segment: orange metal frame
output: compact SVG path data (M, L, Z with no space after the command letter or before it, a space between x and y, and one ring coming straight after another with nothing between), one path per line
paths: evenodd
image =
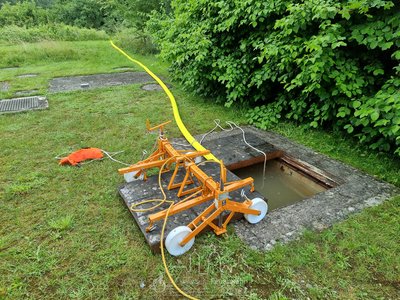
M147 179L146 170L153 168L160 168L165 165L162 172L167 172L171 170L173 164L175 165L171 178L168 185L168 190L175 189L179 189L176 196L180 197L195 193L201 195L190 200L177 202L170 209L168 215L173 215L198 205L214 199L214 202L209 205L204 211L191 222L187 226L193 231L181 241L180 245L183 246L203 230L206 226L210 226L218 236L227 231L226 227L236 212L241 213L259 215L260 211L249 208L251 204L251 201L238 202L230 200L229 193L249 185L251 193L254 191L254 181L251 177L237 181L227 182L226 177L226 169L222 162L220 164L220 183L216 182L212 177L208 175L194 163L194 158L211 153L208 151L176 150L163 135L163 127L170 122L163 123L151 128L148 121L146 124L149 131L159 129L160 133L158 140L158 149L146 159L138 162L126 168L119 169L119 173L123 174L136 171L136 178L143 173L145 181ZM164 219L167 213L166 209L149 216L149 225L146 230L150 231L153 226L154 222ZM182 182L175 182L178 171L183 168L186 170L185 176ZM225 211L230 212L227 218L223 221L221 213ZM194 178L196 179L198 186L186 189L188 185L195 183ZM213 223L216 218L218 218L217 224Z

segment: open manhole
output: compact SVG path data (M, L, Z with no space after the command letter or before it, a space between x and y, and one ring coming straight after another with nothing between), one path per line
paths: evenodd
M22 111L36 110L48 108L48 102L45 97L39 96L34 96L32 97L15 98L11 99L0 100L0 114L7 113L24 112Z
M336 185L333 181L326 177L323 178L309 170L307 171L294 159L286 157L276 159L267 161L265 165L265 177L264 174L264 163L259 163L232 171L234 174L242 178L252 177L254 180L255 189L265 197L268 201L270 210L288 206L322 192Z

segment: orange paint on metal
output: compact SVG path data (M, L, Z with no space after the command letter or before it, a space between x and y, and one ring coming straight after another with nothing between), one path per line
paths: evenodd
M153 168L163 168L168 171L174 162L175 167L168 185L168 189L178 189L177 197L181 197L190 194L194 195L201 192L201 195L190 200L182 201L173 204L170 208L150 215L149 218L149 225L146 230L149 231L153 226L154 222L164 219L168 216L173 215L213 199L215 201L187 226L193 230L179 244L183 246L199 233L207 226L211 227L217 235L224 234L227 230L227 225L235 213L241 213L259 215L261 211L250 209L251 201L237 202L229 199L229 193L247 186L249 186L252 193L254 190L254 181L251 177L244 179L235 181L227 182L226 168L220 160L220 182L216 182L212 177L208 175L194 162L194 158L208 154L209 150L201 151L189 151L176 150L163 135L163 128L168 122L152 127L151 128L148 121L146 125L149 131L159 129L160 133L158 140L158 149L146 159L130 166L126 168L119 169L119 173L123 174L128 172L139 171L145 175L147 170ZM223 223L221 218L217 226L213 221L225 211L231 212ZM182 182L175 182L177 174L179 170L185 170L185 175ZM190 189L184 189L194 182L193 177L201 185Z

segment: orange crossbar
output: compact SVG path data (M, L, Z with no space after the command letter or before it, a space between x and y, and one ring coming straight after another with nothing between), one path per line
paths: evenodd
M170 158L167 158L162 160L158 159L153 161L145 162L138 162L138 163L128 167L124 168L121 168L117 171L121 174L123 174L135 171L149 169L156 167L160 167ZM203 156L208 154L211 152L208 150L204 151L200 151L192 152L184 154L178 153L174 156L178 159L179 157L192 159L196 157ZM161 152L160 156L163 154Z

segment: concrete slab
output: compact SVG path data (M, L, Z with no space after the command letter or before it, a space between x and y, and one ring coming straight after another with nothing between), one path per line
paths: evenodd
M62 77L55 78L50 81L49 91L54 93L57 92L73 91L78 90L99 88L104 87L126 85L138 83L145 83L155 81L145 72L123 72L121 73L117 73L99 74L82 76Z
M15 96L25 96L29 95L36 94L40 91L36 89L31 89L33 90L25 90L17 91L15 92Z
M119 192L125 203L128 208L135 203L150 199L162 199L162 195L158 181L158 176L150 176L147 181L143 181L139 180L134 182L126 183L119 187ZM170 204L165 203L156 209L146 212L136 212L130 211L143 234L152 251L156 252L160 252L160 238L163 221L159 221L152 232L145 232L148 225L148 216L157 212L168 208ZM165 238L170 231L179 226L188 224L212 203L212 200L205 203L178 214L169 216L165 232ZM183 199L177 197L177 190L168 191L166 187L171 179L171 172L162 174L162 183L168 200L172 200L176 202ZM206 164L200 167L205 173L211 176L216 180L219 180L219 165L215 164ZM229 195L235 200L242 202L243 200L240 195L240 191L235 191ZM228 181L237 180L240 178L228 171L227 178ZM158 202L144 204L138 208L145 209L158 204ZM262 197L262 195L254 192L251 197ZM181 173L176 180L182 180L185 173ZM245 189L248 195L250 194L249 189ZM236 216L237 219L243 216ZM189 188L194 186L187 186Z
M214 154L224 159L225 165L230 169L239 167L242 165L257 163L264 160L264 156L260 157L260 153L242 143L242 134L236 133L222 137L219 135L210 135L204 142L205 147L211 147ZM128 208L133 204L149 199L162 197L158 182L158 176L151 176L146 182L140 181L135 181L130 183L126 183L119 188L119 192ZM153 251L159 251L161 229L162 225L162 220L154 231L147 233L145 230L148 225L148 216L158 211L168 208L169 205L166 203L155 210L143 213L131 212L136 222L139 226L147 242ZM210 205L212 201L210 201L177 215L171 216L168 220L165 236L174 228L181 225L186 225ZM246 140L267 153L268 159L271 159L282 156L282 152L269 144L258 140L254 134L250 133L246 135ZM216 180L219 180L219 164L206 163L202 169ZM171 141L176 149L194 149L182 139L175 139ZM177 197L177 189L170 191L166 191L167 198L175 201L182 200ZM171 174L166 172L162 177L164 187L169 182ZM232 198L238 201L242 201L240 190L231 194ZM228 172L227 177L228 181L241 179L231 172ZM254 192L251 197L259 197L264 198L260 193ZM180 178L176 178L177 181L183 179L184 174L179 174ZM239 219L243 217L238 214L235 219ZM249 189L244 190L250 195Z
M266 219L255 225L247 223L244 219L232 222L239 237L253 248L261 250L269 250L278 242L286 243L299 237L305 228L317 230L322 230L354 213L361 211L365 207L376 205L393 196L400 193L399 189L387 183L378 180L351 167L327 157L299 144L289 140L275 133L262 131L251 127L245 127L246 139L250 144L266 153L268 160L278 158L290 162L296 162L300 171L308 172L322 183L331 188L312 197L289 206L280 208L268 213ZM258 163L263 162L265 156L244 144L241 130L236 129L229 132L219 132L208 135L203 143L206 148L212 151L214 155L223 160L228 169L232 170ZM156 176L152 176L147 182L139 181L122 185L119 189L120 194L128 207L133 203L161 195L159 190ZM159 250L161 221L157 229L150 233L145 232L148 213L131 213L138 224L151 248L155 251ZM177 226L187 224L208 205L203 206L171 217L167 227L166 234ZM219 169L217 165L206 164L203 170L218 178ZM175 139L171 141L177 149L190 149L185 139ZM167 191L167 197L177 202L176 191ZM233 180L239 177L228 171L228 179ZM168 179L168 174L163 174L164 187ZM251 197L264 197L257 192L254 192ZM233 197L241 201L239 193ZM200 140L202 136L198 135L195 139ZM162 209L168 208L165 204Z
M377 205L394 196L400 194L400 189L392 185L374 178L354 168L312 150L275 133L262 131L248 126L245 130L252 133L260 139L284 151L285 155L311 166L322 174L329 174L337 182L337 186L292 205L275 210L269 213L265 219L256 225L249 224L243 220L234 223L235 230L239 237L252 247L261 250L270 250L277 242L286 243L298 238L305 229L320 231L346 218L350 215L358 212L367 207Z

